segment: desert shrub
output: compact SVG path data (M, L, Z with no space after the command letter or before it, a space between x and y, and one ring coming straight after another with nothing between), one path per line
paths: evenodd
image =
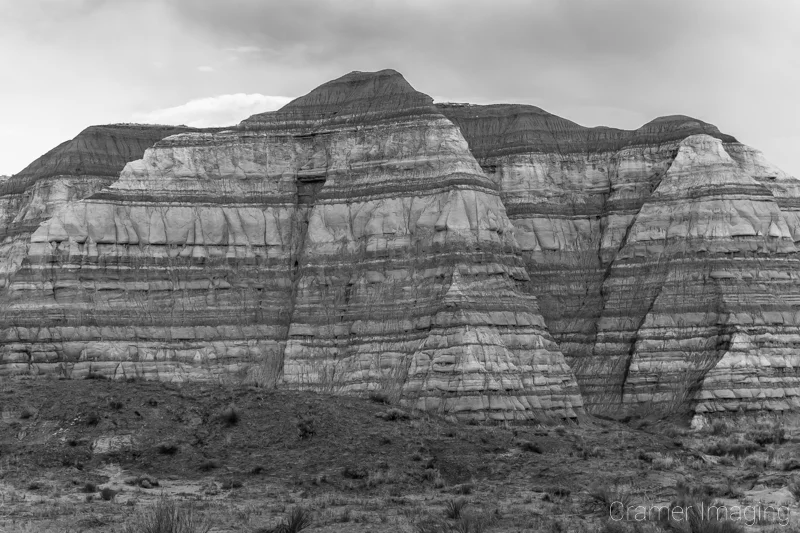
M448 525L440 520L429 518L425 518L415 523L413 527L414 533L448 533L450 529Z
M451 530L455 533L483 533L487 528L490 522L489 519L480 517L470 514L463 514L453 525Z
M89 415L88 413L86 420L86 424L90 426L94 426L96 425L100 422L100 418L98 414L96 413L90 413Z
M581 450L582 454L582 458L585 460L589 458L603 457L603 450L598 446L594 446L592 447L585 447Z
M237 410L233 404L224 410L220 415L221 420L227 425L230 426L236 425L240 421L240 416Z
M659 453L655 453L652 459L652 464L655 469L662 470L667 470L671 469L674 465L675 461L674 457L664 454Z
M305 529L311 525L313 521L310 512L301 507L295 507L292 511L282 522L273 528L268 529L266 528L257 529L254 533L297 533Z
M716 456L732 456L738 458L742 458L760 449L760 446L754 442L746 439L728 439L726 440L720 440L713 442L705 448L705 453Z
M787 488L792 495L794 496L795 500L800 501L800 479L796 476L792 478L787 486Z
M472 494L475 486L471 483L462 483L464 484L457 485L453 487L450 492L456 494L467 495Z
M28 483L27 490L31 491L35 491L39 490L43 487L42 483L37 481L33 481L33 482Z
M209 459L202 462L198 466L199 471L209 471L214 469L219 468L219 462L213 459Z
M90 482L86 482L81 490L85 493L90 494L97 492L97 487L94 483Z
M25 406L20 413L19 418L22 419L28 419L32 418L35 414L36 412L33 408L29 406Z
M462 514L463 509L467 506L469 502L463 498L458 498L449 500L445 505L445 515L447 518L456 520L460 518Z
M222 482L221 489L225 490L229 490L243 487L243 482L236 478L229 478Z
M400 409L396 408L392 408L384 412L376 414L376 417L381 418L387 421L407 420L411 417L407 413Z
M543 451L540 446L536 443L528 441L523 441L520 446L523 451L540 454L544 452Z
M115 410L119 410L123 408L123 404L121 401L117 400L110 400L109 403L109 407L110 407Z
M769 461L763 454L752 454L744 458L742 462L742 466L746 468L764 469L767 465Z
M185 509L181 509L171 500L162 496L153 507L136 515L132 521L123 528L122 533L208 533L211 528L210 524L198 517L191 506Z
M342 472L343 476L348 479L363 479L367 477L368 473L366 469L360 467L350 466L346 466Z
M389 396L385 392L379 391L371 391L368 396L370 400L376 403L387 404L391 403Z
M715 420L711 425L709 429L711 434L715 436L729 436L731 432L731 428L727 422L723 420Z
M300 417L296 424L300 438L305 439L309 438L316 434L315 422L314 422L313 418Z
M545 490L545 494L542 498L543 501L551 502L560 499L569 497L571 493L570 489L562 487L550 487Z
M178 445L173 442L163 442L158 445L158 453L165 455L173 455L177 453L179 449Z
M633 498L631 493L627 490L623 488L597 485L591 488L588 492L588 506L590 511L600 516L609 516L618 507L625 509L631 505Z
M746 432L746 438L762 446L768 444L782 444L785 440L785 430L779 422L775 421L776 422L760 422Z
M726 519L718 519L715 513L701 513L714 505L722 505L718 502L715 502L711 496L713 488L703 484L693 484L686 482L679 482L676 486L676 497L669 505L670 512L664 518L665 525L672 530L681 533L745 533L744 528L737 523ZM686 512L681 514L682 520L675 520L671 510L677 507L681 508Z
M637 449L637 458L642 461L649 463L652 463L657 454L656 453L646 452L643 450L639 449L638 451Z
M100 492L101 496L104 501L111 501L115 497L118 492L114 490L107 487L104 487Z

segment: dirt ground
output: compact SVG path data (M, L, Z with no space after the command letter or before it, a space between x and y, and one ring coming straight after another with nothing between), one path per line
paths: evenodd
M0 383L0 532L116 532L151 510L157 501L169 499L208 522L212 532L268 532L297 508L305 510L313 523L303 531L357 532L577 532L676 531L704 533L696 524L630 518L610 520L610 503L619 500L631 506L675 503L688 490L727 505L782 509L786 516L768 515L752 521L745 515L725 531L800 531L800 510L793 495L793 472L800 469L800 441L782 427L775 437L776 426L733 420L702 430L690 430L684 421L621 422L589 417L577 424L469 424L405 410L367 399L304 392L189 384L92 380L6 380ZM454 518L453 508L463 505L462 519Z

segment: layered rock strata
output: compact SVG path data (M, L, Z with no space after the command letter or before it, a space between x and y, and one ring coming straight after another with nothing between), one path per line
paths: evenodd
M435 104L393 71L351 74L324 85L276 112L256 115L227 131L128 125L93 127L47 154L19 174L0 182L0 376L28 373L249 381L335 391L381 391L406 403L467 418L573 417L584 409L628 413L690 409L700 415L741 410L785 411L800 408L797 354L799 307L800 182L767 162L762 154L701 121L683 116L661 117L638 129L585 128L531 106Z
M122 171L119 180L84 199L66 204L32 234L29 254L14 273L2 297L5 305L1 372L59 373L75 377L90 373L170 379L205 379L231 376L319 389L363 392L380 389L416 406L469 418L573 417L583 409L575 378L545 326L534 296L520 289L529 280L496 184L481 171L459 129L393 70L374 73L353 73L324 85L276 112L256 115L229 132L177 134L160 141Z
M63 143L38 159L16 175L0 177L0 290L5 287L9 273L17 269L27 252L31 233L59 208L69 202L87 197L116 181L122 168L130 161L141 158L147 148L166 136L188 130L184 127L147 125L119 124L115 125L89 127L73 139Z
M768 164L760 153L739 143L710 125L685 117L664 117L633 131L581 127L528 106L490 106L444 105L439 108L461 128L485 171L498 184L532 277L527 289L538 297L547 324L573 368L589 409L622 412L668 411L689 407L698 412L745 409L784 410L798 408L798 363L792 349L797 339L796 255L798 181Z

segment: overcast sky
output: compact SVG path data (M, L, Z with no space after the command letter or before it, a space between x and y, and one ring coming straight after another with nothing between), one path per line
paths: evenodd
M254 113L273 109L327 81L354 70L398 69L415 88L441 101L530 103L586 126L603 125L633 129L661 114L687 114L715 124L723 131L764 151L769 159L800 178L800 30L800 2L752 0L602 0L525 1L477 0L272 1L263 0L0 0L0 174L13 174L51 148L93 124L120 122L184 123L197 126L234 124Z

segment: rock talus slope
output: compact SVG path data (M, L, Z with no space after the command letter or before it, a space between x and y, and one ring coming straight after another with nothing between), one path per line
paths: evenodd
M276 112L253 116L229 132L177 134L160 141L139 160L127 164L116 182L83 199L67 203L33 233L27 258L16 267L3 294L2 373L56 373L76 377L90 373L170 379L223 379L228 376L336 391L380 390L423 408L473 418L574 417L583 407L574 376L546 327L534 295L522 291L529 279L496 183L488 179L469 150L460 130L393 70L374 73L353 73L328 83Z
M440 105L440 109L461 128L485 171L498 185L531 274L528 290L537 296L547 324L575 372L588 407L595 411L668 411L688 407L699 413L738 410L784 410L798 408L798 362L795 357L798 259L796 252L798 181L768 164L760 153L700 121L681 116L663 117L633 131L581 127L530 106Z

